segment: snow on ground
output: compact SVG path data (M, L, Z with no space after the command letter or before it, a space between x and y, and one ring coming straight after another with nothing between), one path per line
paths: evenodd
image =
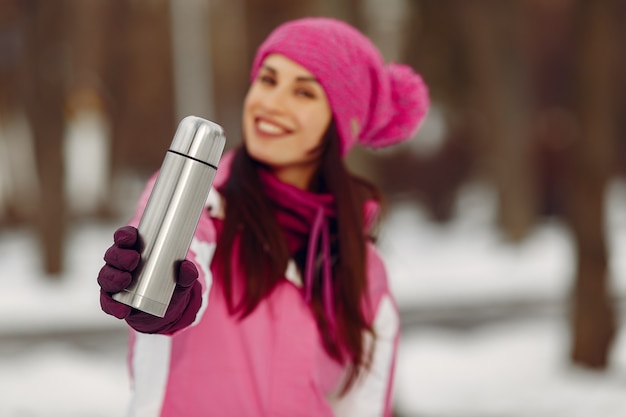
M69 343L55 342L40 342L24 348L19 352L5 352L6 348L1 349L0 364L0 415L4 417L106 417L123 416L129 399L129 385L124 362L124 350L121 346L113 349L109 352L91 352L80 349Z
M35 237L31 232L23 230L13 230L0 233L0 286L2 290L0 311L8 313L0 315L0 330L5 333L29 333L59 331L69 328L74 329L78 328L111 327L111 320L99 310L98 286L94 279L103 264L102 257L107 248L112 242L113 225L86 224L77 226L70 230L69 242L66 255L64 274L57 279L47 279L41 274L42 266Z
M386 221L380 241L380 246L388 265L394 291L400 305L418 304L422 306L463 303L484 303L496 300L519 299L564 300L571 285L574 273L575 254L569 230L559 221L548 220L531 232L530 236L517 244L509 242L494 226L495 210L495 195L486 187L474 183L462 190L457 203L457 217L448 224L438 225L430 222L424 210L414 206L396 206L390 218ZM614 182L607 193L606 231L609 241L611 280L614 291L626 295L626 258L617 255L625 252L626 242L626 183Z
M98 288L95 278L103 263L102 255L110 243L113 225L86 224L74 227L70 233L67 247L66 272L57 280L46 279L41 273L41 265L36 252L38 248L32 233L24 230L13 230L0 233L0 417L110 417L123 415L129 396L129 385L125 365L125 328L123 324L101 312L99 307ZM73 334L86 331L107 331L120 334L117 345L103 339L101 348L86 348L78 346L66 337L52 337L61 333ZM51 337L36 337L43 333Z
M567 318L556 315L544 318L524 318L464 330L436 327L419 327L404 335L400 349L396 382L396 406L401 415L427 417L594 417L626 417L626 402L623 395L626 385L626 326L622 326L612 350L611 367L607 373L589 371L573 366L568 362L569 336ZM458 201L459 217L445 226L432 224L421 210L398 206L386 224L387 233L380 242L392 275L392 285L400 306L427 306L482 305L509 300L547 300L564 305L573 279L575 255L568 230L559 222L546 222L520 244L510 244L493 228L494 198L486 189L476 186L467 188ZM626 218L623 208L626 203L626 186L617 181L609 188L606 230L609 238L611 282L615 293L623 296L626 288L626 271L623 256L626 240Z
M606 373L595 373L573 368L567 362L567 327L560 317L502 322L465 330L429 326L416 327L403 336L399 357L395 399L401 415L427 417L623 417L626 413L626 341L623 335L615 344L612 369ZM572 253L566 231L558 225L550 224L537 230L530 239L518 246L505 243L484 218L481 224L479 210L446 226L431 225L419 210L400 207L389 218L381 244L389 259L393 287L402 306L421 303L432 306L458 303L484 303L508 297L541 297L560 300L570 284ZM115 225L89 223L74 226L68 238L67 271L60 282L47 281L40 275L33 235L21 230L0 232L0 342L6 334L32 334L77 329L123 330L122 324L100 312L95 278ZM5 342L0 347L0 415L8 417L38 416L45 417L110 417L122 415L129 397L128 380L125 367L125 345L123 336L117 344L110 343L101 349L85 349L69 342L41 340L15 348ZM624 223L615 213L610 216L614 252L619 250ZM612 265L619 284L623 272L619 263L613 260ZM612 193L620 196L624 189L617 186Z
M624 394L626 386L626 341L623 337L616 343L613 368L608 373L598 373L570 366L566 360L568 344L565 323L553 320L522 320L514 322L487 326L470 332L453 332L439 328L418 329L405 336L400 348L396 395L398 411L407 416L436 417L624 417L626 413Z

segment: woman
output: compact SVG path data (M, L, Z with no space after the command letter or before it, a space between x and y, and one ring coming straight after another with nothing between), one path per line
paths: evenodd
M98 278L103 311L126 320L132 328L130 362L134 393L130 416L390 416L392 383L400 323L383 264L370 238L378 208L378 194L373 186L350 175L342 160L356 143L375 148L390 145L412 137L428 109L428 95L421 78L406 66L384 63L378 50L360 32L343 22L327 18L306 18L283 24L273 31L259 48L253 62L250 87L243 108L243 145L224 156L186 260L180 264L177 287L165 317L158 318L113 301L110 295L126 287L140 256L134 248L137 238L136 225L155 179L148 184L131 225L117 230Z

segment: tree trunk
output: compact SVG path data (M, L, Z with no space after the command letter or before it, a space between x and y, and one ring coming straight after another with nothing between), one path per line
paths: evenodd
M52 276L61 272L63 267L64 242L66 219L66 210L64 201L62 144L64 135L64 117L63 113L65 78L69 59L64 37L66 2L62 0L52 2L39 0L30 2L25 10L27 63L26 78L29 83L26 94L26 108L34 140L41 194L37 226L42 245L45 272Z
M110 57L110 62L113 66L110 71L112 106L113 172L118 174L126 168L145 176L150 175L159 167L171 142L176 126L174 103L171 25L169 0L140 0L122 3L114 2L119 5L114 12L117 17L117 28L110 35L110 41L114 47Z
M534 223L536 215L536 193L533 185L532 154L529 123L530 115L529 77L523 30L524 21L517 2L496 1L460 2L459 6L463 16L462 22L468 57L468 64L474 90L470 95L474 109L471 113L478 130L477 135L484 137L485 145L483 152L487 152L486 161L490 176L494 180L499 198L499 225L508 237L516 241L525 237Z
M250 65L255 52L258 46L275 27L282 23L292 19L315 15L319 8L318 1L308 0L301 0L297 1L287 0L244 0L245 9L246 35L248 47L248 68Z
M241 141L241 128L242 106L249 82L248 44L245 34L246 26L243 0L211 0L210 4L209 17L209 37L212 43L208 46L212 65L213 84L214 121L222 126L225 130L227 137L226 147L231 148Z
M605 0L590 2L580 0L578 8L580 28L579 33L580 38L576 85L577 96L575 106L580 124L580 134L574 140L573 168L571 172L570 221L576 241L578 271L573 295L571 316L572 338L571 356L574 363L595 368L607 367L610 349L616 330L616 317L610 294L607 261L606 238L604 231L604 206L606 186L615 166L614 151L616 121L615 116L615 92L614 85L617 80L616 65L615 23L613 19L613 2Z
M24 87L29 84L25 79L25 67L26 59L24 24L25 12L17 0L7 0L0 3L0 84L0 224L31 224L37 220L38 183L32 139L28 130L28 124L24 112Z
M114 216L111 194L111 151L113 147L109 129L114 108L111 88L113 71L119 63L114 61L112 53L115 44L126 44L122 40L115 38L119 31L119 12L122 3L105 0L71 0L68 19L68 40L71 47L72 66L65 107L68 123L75 123L82 114L91 113L93 117L99 117L102 129L97 136L86 138L68 137L68 149L74 149L78 141L88 140L92 146L98 145L101 150L97 156L102 159L92 169L92 174L88 179L76 178L80 173L76 172L77 165L72 163L76 156L69 152L66 176L72 176L66 182L68 201L68 211L72 220L79 216L97 217L103 220L111 220Z
M22 92L20 88L21 86L19 75L24 59L24 35L21 24L23 19L23 14L17 0L6 1L0 2L0 54L2 65L0 65L0 120L3 120L5 116L12 116L21 105Z
M72 52L72 69L68 99L68 109L70 113L86 108L109 113L111 109L110 70L119 63L111 62L112 43L117 40L112 32L111 28L116 27L119 31L119 12L120 6L108 0L91 0L87 1L71 0L70 4L68 28L69 35L68 39Z

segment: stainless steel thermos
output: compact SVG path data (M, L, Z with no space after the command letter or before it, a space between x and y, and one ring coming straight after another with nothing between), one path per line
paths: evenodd
M126 289L113 295L113 299L158 317L164 317L176 284L176 275L179 262L185 259L216 173L217 167L225 145L225 138L222 128L215 123L193 116L187 116L180 122L170 147L167 152L146 206L138 226L139 238L138 249L141 255L141 261L134 273L132 282Z

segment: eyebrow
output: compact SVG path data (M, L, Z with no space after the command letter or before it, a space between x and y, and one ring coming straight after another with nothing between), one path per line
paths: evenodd
M318 79L312 76L298 76L300 77L296 77L296 81L303 81L319 83ZM277 70L274 68L266 64L262 64L262 68L270 72L275 75L277 74Z

